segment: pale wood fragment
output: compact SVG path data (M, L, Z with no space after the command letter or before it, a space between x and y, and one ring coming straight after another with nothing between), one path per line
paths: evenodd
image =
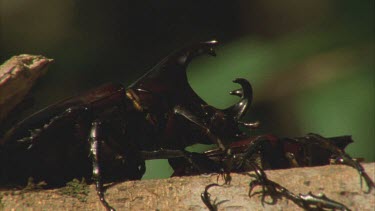
M48 67L53 61L53 59L50 59L43 56L37 55L21 54L23 55L14 56L5 62L0 66L0 122L5 119L5 118L12 109L23 100L26 95L30 90L37 80L39 78L46 73Z

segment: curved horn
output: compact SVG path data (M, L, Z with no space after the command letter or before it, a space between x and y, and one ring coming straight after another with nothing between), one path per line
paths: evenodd
M140 78L128 87L136 88L153 87L154 89L158 80L161 84L157 85L157 86L161 87L165 89L174 89L175 83L182 84L187 84L186 68L193 58L205 54L216 56L214 48L219 43L215 40L210 41L202 42L186 47L171 54L165 58L145 74ZM164 84L166 80L170 86ZM172 82L168 79L173 79Z
M241 100L237 103L230 107L226 109L225 108L225 113L234 117L235 120L238 120L245 115L252 101L253 96L253 92L251 84L245 79L241 78L237 78L232 82L240 84L242 87L242 89L235 90L229 93L232 95L240 96Z
M177 63L181 65L186 66L190 63L193 58L201 55L206 54L213 56L216 56L215 50L212 48L215 47L218 43L218 41L214 40L209 40L211 41L201 42L183 49L178 52L175 53L175 59Z

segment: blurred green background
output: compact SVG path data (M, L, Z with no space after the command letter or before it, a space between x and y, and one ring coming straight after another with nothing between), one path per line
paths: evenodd
M221 109L237 101L228 92L239 87L231 82L235 77L247 78L253 85L255 94L253 106L246 118L261 121L261 128L253 134L270 133L280 136L300 136L312 132L327 136L352 135L355 142L346 149L353 157L363 157L367 161L375 161L374 66L374 1L326 0L304 1L291 0L193 1L142 1L58 0L1 0L0 5L0 62L4 61L14 55L25 53L45 55L55 60L48 73L33 90L35 106L24 113L30 113L58 100L110 81L121 82L127 85L142 75L161 59L172 51L193 42L215 39L221 41L216 58L203 57L193 62L188 71L189 80L194 90L209 103ZM144 178L167 177L172 173L165 160L148 162L148 170Z

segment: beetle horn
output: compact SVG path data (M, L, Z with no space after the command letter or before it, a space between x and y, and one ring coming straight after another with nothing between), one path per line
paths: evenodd
M219 42L215 40L210 40L212 41L200 42L188 47L186 47L171 54L165 58L155 66L139 79L129 86L129 88L141 88L145 90L148 89L155 89L156 86L160 86L156 89L175 89L176 84L182 85L186 85L188 83L186 73L186 69L190 62L196 57L206 54L213 56L217 56L216 55L214 48ZM166 85L165 81L169 81Z
M201 42L187 48L183 49L176 55L177 57L176 59L179 64L185 66L187 66L191 61L194 58L201 55L206 54L213 56L217 56L216 55L214 48L218 43L218 41L216 40L209 40L211 41Z
M237 78L232 82L240 84L243 88L235 90L229 93L232 95L235 95L241 97L241 100L237 103L230 107L226 109L225 110L226 113L234 117L235 120L237 120L244 116L248 109L248 108L252 101L253 96L253 92L251 84L245 79L241 78Z

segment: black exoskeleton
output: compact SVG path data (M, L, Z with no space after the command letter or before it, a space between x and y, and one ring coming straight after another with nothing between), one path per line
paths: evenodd
M44 181L50 187L62 186L74 178L83 178L96 184L98 196L107 210L114 210L106 201L103 194L103 183L141 178L145 171L145 159L169 159L176 175L183 175L208 172L222 172L229 183L231 171L256 170L258 177L254 184L266 186L284 196L290 196L279 190L281 186L267 179L261 165L251 161L254 155L259 154L273 168L293 167L296 162L305 165L318 165L305 160L310 159L309 155L300 154L306 143L297 138L295 144L300 147L298 151L285 150L291 157L284 157L285 153L275 146L266 144L274 143L270 138L248 137L240 128L250 129L258 127L258 122L250 123L241 121L252 100L252 87L246 79L239 78L233 81L243 87L230 93L240 97L239 102L225 109L218 109L209 105L194 92L188 83L185 69L193 58L204 54L215 55L213 47L217 44L216 40L199 43L171 54L126 89L120 84L108 84L50 106L21 121L8 131L0 140L0 186L25 185L31 176L35 182ZM356 168L365 179L370 188L373 184L359 164L352 160L343 150L347 143L343 147L331 140L313 136L311 144L322 144L326 154L321 164L326 164L331 156L335 156L341 161ZM215 144L219 149L201 154L185 152L184 148L196 143ZM332 202L327 199L310 196L311 200L296 201L307 205L316 203L316 199L324 207L331 207ZM210 203L208 189L212 186L208 186L201 198L210 209L215 209ZM281 160L273 162L274 156L267 155L267 150L273 150L282 155L276 158ZM320 156L318 152L314 157Z

